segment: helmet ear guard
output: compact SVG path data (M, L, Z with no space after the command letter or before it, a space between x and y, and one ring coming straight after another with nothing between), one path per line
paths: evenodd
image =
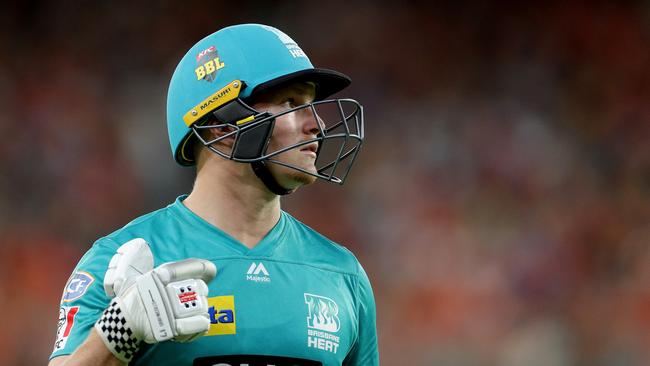
M265 185L270 191L278 195L285 195L294 191L286 189L277 182L268 169L264 161L259 160L265 154L276 121L269 112L260 112L249 106L239 98L237 98L214 110L211 114L216 120L223 123L216 125L193 125L192 130L194 135L207 147L214 152L228 159L238 161L251 161L251 166L254 173ZM205 141L200 134L200 129L219 128L231 127L233 131L210 141ZM226 154L213 145L220 140L233 136L235 141L230 154ZM239 127L248 124L252 127L244 128Z
M237 159L256 159L262 156L268 145L275 123L275 119L270 119L251 128L241 132L239 137L233 150L233 157ZM263 118L271 115L270 114L266 114Z
M207 120L201 124L196 124L191 127L194 134L199 140L202 143L216 153L230 160L243 161L253 161L259 159L264 153L270 140L275 122L275 118L267 118L272 115L267 112L260 112L249 106L241 99L237 98L216 109L209 114ZM206 129L211 129L213 128L232 129L234 130L216 138L207 141L201 136L200 131ZM214 144L229 137L234 137L235 142L230 153L219 150ZM216 124L209 123L210 120L216 120Z
M260 157L264 152L270 140L274 125L276 119L269 119L250 128L241 130L235 140L235 147L233 145L232 158L239 159L255 159ZM267 112L261 113L244 103L241 99L238 98L212 112L212 114L218 121L235 126L235 128L251 123L270 116L271 114Z

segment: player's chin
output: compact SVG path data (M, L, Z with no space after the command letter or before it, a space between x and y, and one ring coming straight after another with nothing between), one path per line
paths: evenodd
M317 179L315 176L299 170L275 164L271 164L270 168L272 173L281 186L287 189L295 189L301 186L308 185L314 183ZM318 173L313 163L297 164L294 162L293 166L314 174Z
M285 187L289 189L293 189L302 186L311 184L315 182L317 178L314 176L298 170L284 167L283 171L284 175L283 179L286 183ZM298 166L307 171L315 174L316 170L314 166Z
M296 183L300 186L308 185L314 183L317 179L315 176L298 171L294 171L291 175L291 180Z

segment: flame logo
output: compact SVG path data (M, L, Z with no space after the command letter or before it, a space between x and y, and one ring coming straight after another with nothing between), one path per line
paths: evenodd
M331 299L326 297L305 293L305 302L308 306L309 315L307 319L308 327L311 328L329 332L337 332L340 328L340 321L338 317L338 311L339 313L338 305Z

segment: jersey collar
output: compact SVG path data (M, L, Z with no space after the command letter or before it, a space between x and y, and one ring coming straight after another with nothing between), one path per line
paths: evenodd
M258 256L269 257L281 242L287 223L286 213L282 210L280 218L273 228L264 236L256 246L251 249L221 229L208 222L193 212L182 203L188 195L180 195L169 208L173 215L177 217L187 229L204 234L206 242L220 246L225 246L234 251L240 254L248 256Z

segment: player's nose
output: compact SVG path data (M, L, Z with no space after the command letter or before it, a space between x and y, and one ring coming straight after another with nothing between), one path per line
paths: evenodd
M316 114L314 110L310 108L306 108L305 113L303 113L303 132L306 134L315 136L322 133L325 125L323 120Z

